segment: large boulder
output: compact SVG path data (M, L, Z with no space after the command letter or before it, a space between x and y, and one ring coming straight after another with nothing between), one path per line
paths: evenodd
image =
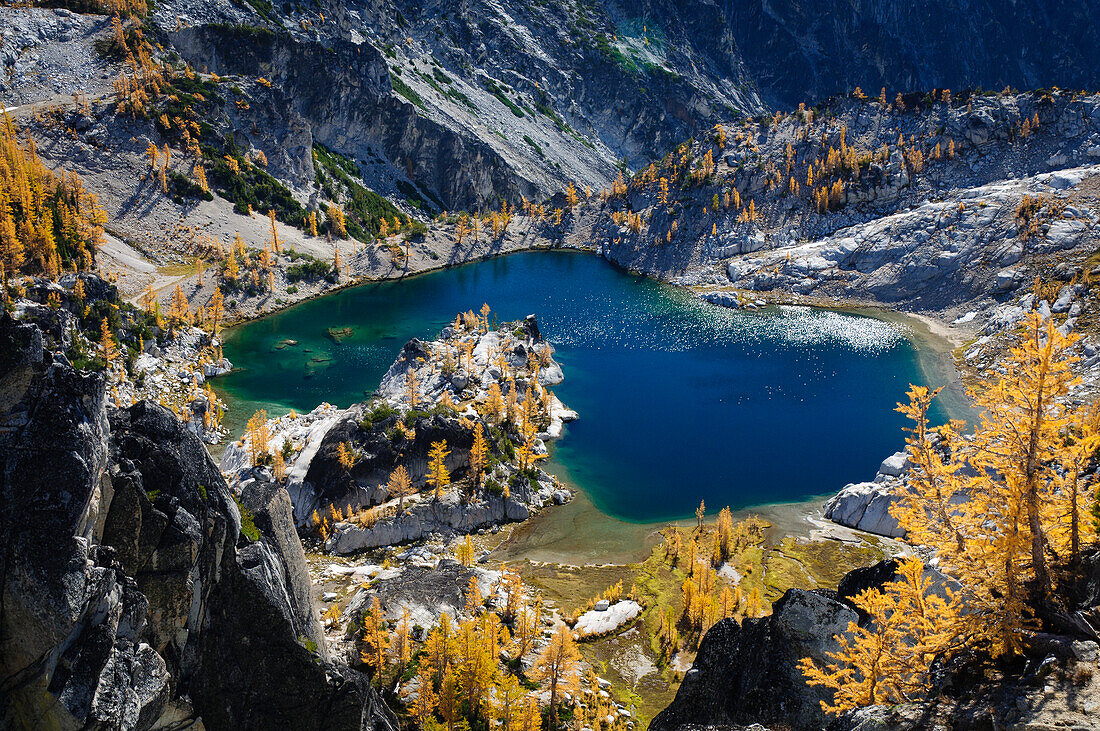
M810 657L819 663L827 660L826 653L838 650L835 636L845 632L849 624L859 620L856 610L826 593L791 589L776 603L771 616L759 619L746 619L740 625L733 619L722 620L711 628L704 637L692 668L685 676L672 704L654 718L649 731L674 731L696 726L723 727L752 723L775 724L797 729L823 729L828 723L819 702L829 698L827 691L806 685L797 664L803 657Z
M905 532L896 519L890 513L890 509L897 499L895 482L862 482L847 485L824 505L824 517L844 526L883 536L895 538L904 536Z
M401 619L404 610L408 610L413 625L428 628L435 626L443 613L456 620L464 611L467 601L467 592L471 579L476 577L483 596L490 593L492 585L487 572L479 568L468 568L451 559L442 559L433 567L410 565L406 566L393 575L380 577L369 589L362 589L353 597L344 613L349 633L356 631L374 599L378 598L384 616L389 620Z

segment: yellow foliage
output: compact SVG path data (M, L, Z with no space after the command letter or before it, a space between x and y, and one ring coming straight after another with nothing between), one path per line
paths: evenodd
M398 514L402 513L404 509L404 498L416 492L412 484L404 465L399 465L391 474L387 483L387 489L390 498L397 497L399 501Z
M1019 651L1022 632L1033 624L1027 595L1032 587L1040 601L1050 601L1052 590L1048 550L1080 544L1082 537L1093 538L1091 522L1081 519L1080 501L1095 488L1091 477L1085 480L1079 468L1082 451L1095 443L1093 409L1070 413L1062 403L1077 381L1069 370L1076 357L1069 352L1078 337L1065 335L1034 311L1027 316L1022 334L1004 362L1005 375L992 375L969 393L983 414L972 438L962 437L962 424L955 421L939 429L941 444L934 446L927 425L927 411L936 391L912 386L909 403L898 408L915 422L907 442L913 469L910 489L892 511L912 542L935 548L945 571L964 586L971 642L985 645L996 655Z
M459 543L456 549L456 559L463 565L469 567L473 565L474 559L473 557L474 551L471 537L467 534Z
M581 657L573 639L572 632L565 624L559 623L546 646L540 654L533 669L533 673L536 678L549 686L550 728L557 728L558 720L558 708L562 694L576 692L580 683L580 667Z
M249 455L253 464L258 464L261 456L267 452L270 436L267 421L267 410L257 410L247 423L246 432L249 439Z
M952 648L957 639L960 620L960 604L957 597L949 591L947 600L931 592L931 579L925 576L923 564L916 558L909 558L899 565L898 578L884 586L884 591L869 588L854 598L855 604L870 617L871 624L863 628L854 622L849 623L846 634L838 636L839 651L826 654L832 661L819 668L811 658L804 658L799 664L810 685L822 685L834 691L833 702L821 701L822 710L832 713L839 713L855 707L906 702L926 690L931 663L938 656Z
M447 457L450 453L447 447L446 439L442 441L433 442L430 449L427 482L434 490L436 499L442 498L443 490L451 483L450 473L445 463Z
M29 138L22 145L17 141L15 128L10 118L5 113L0 120L0 262L6 274L25 273L56 277L65 265L81 269L92 269L95 253L101 244L106 213L99 207L95 196L84 191L81 179L73 173L54 173L43 165L37 155L34 143Z

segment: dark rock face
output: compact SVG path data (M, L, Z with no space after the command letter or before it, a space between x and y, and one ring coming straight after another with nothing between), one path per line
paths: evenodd
M826 659L825 653L837 650L834 636L845 631L849 623L859 620L857 613L848 605L817 592L790 590L773 606L773 615L760 619L747 619L739 626L734 619L723 620L710 629L704 637L693 667L686 675L673 703L658 715L650 725L650 731L671 731L691 726L725 726L754 723L779 724L798 729L821 729L828 723L819 703L828 696L822 690L805 685L797 665L801 658L809 656L820 662Z
M190 59L222 74L269 75L282 92L272 104L288 107L295 122L308 126L313 139L358 159L370 159L379 151L421 187L434 193L447 208L473 210L496 198L518 202L523 195L533 199L541 192L536 184L516 172L496 151L480 140L417 114L417 108L395 96L385 61L373 46L337 41L330 46L315 42L299 42L286 35L269 33L251 34L223 26L205 26L173 33L173 43ZM303 181L312 176L312 166L302 167Z
M870 728L850 718L836 724L821 711L820 702L832 700L831 691L807 685L797 663L809 656L819 664L830 661L826 654L837 650L836 636L846 633L850 622L866 627L870 619L854 606L853 598L867 589L879 589L897 578L898 560L891 559L851 571L839 581L838 590L790 590L774 605L771 617L744 620L740 626L732 619L723 620L710 629L703 639L693 667L685 677L673 703L653 720L649 731L685 731L692 727L763 723L789 729ZM932 591L944 597L946 578L932 567L926 567L932 574ZM919 720L901 725L896 728L921 728Z
M0 606L0 699L4 699L0 714L5 725L33 727L53 719L69 727L110 720L112 710L123 716L158 715L166 700L164 661L146 675L160 677L138 697L122 698L120 693L97 694L99 684L125 673L126 667L157 665L136 638L145 614L135 588L108 565L99 565L93 543L100 505L106 497L107 431L103 381L97 376L82 376L43 350L41 331L30 325L18 325L6 313L0 323L0 561L3 594Z
M874 97L883 86L890 95L941 88L1095 88L1100 80L1094 59L1100 56L1100 22L1090 6L1071 0L1025 3L997 0L776 2L717 3L712 0L601 0L581 5L521 2L376 0L369 2L323 0L315 7L278 5L260 16L237 3L168 1L161 20L183 16L192 21L166 34L178 52L191 63L217 72L267 76L276 86L269 104L239 120L243 136L250 122L268 123L278 130L268 148L273 170L306 184L312 167L306 147L313 138L360 161L380 160L451 210L553 194L571 179L602 186L615 177L618 160L640 168L688 138L704 136L715 123L806 103L813 105L859 86ZM521 129L499 124L501 111L524 120ZM509 97L510 113L492 97ZM980 120L970 140L981 136Z
M460 478L469 469L469 454L473 441L472 431L457 417L436 414L418 418L411 424L416 436L411 442L403 442L397 447L387 434L393 429L399 418L395 415L364 430L355 414L335 425L326 436L316 456L311 463L305 479L319 495L319 505L336 504L368 505L382 502L390 496L382 489L364 494L362 485L383 485L399 464L404 464L413 484L419 488L425 485L432 442L446 441L449 451L445 464L454 479ZM352 444L361 455L350 472L339 465L338 446L343 443Z
M766 102L788 108L862 86L864 92L875 96L884 85L891 98L898 92L944 88L959 89L974 87L999 90L1009 85L1019 88L1095 88L1099 80L1093 59L1100 57L1099 19L1091 6L1070 0L1055 0L1039 3L1018 3L1001 0L963 0L904 2L893 0L806 3L751 1L730 4L727 30ZM709 3L697 0L680 4L683 15Z
M838 598L842 601L850 602L855 597L866 590L880 587L884 584L895 579L899 563L893 559L889 559L870 566L857 568L844 576L839 583L837 589Z
M64 359L43 349L40 330L5 317L0 322L0 640L0 727L149 729L159 722L200 717L207 728L394 728L394 719L360 675L330 662L312 609L302 549L292 526L288 497L256 487L245 497L261 535L254 543L242 534L240 511L200 441L166 409L145 402L108 414L101 377L76 373Z

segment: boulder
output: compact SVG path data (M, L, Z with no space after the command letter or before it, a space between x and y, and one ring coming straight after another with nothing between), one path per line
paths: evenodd
M874 482L861 482L847 485L824 505L824 517L841 525L879 535L895 538L904 537L904 531L890 513L890 508L897 499L894 486L889 484Z
M909 461L907 451L899 451L887 458L882 462L878 471L882 475L892 476L895 477L900 476L909 471L911 464Z
M490 592L491 580L489 574L482 569L468 568L451 559L442 559L433 567L411 565L397 571L396 575L380 577L368 590L361 590L352 598L344 614L349 632L354 631L376 596L385 617L390 620L399 620L404 610L408 610L413 624L426 628L435 626L444 612L453 619L459 617L465 610L467 592L471 578L477 577L483 596Z
M727 727L739 724L758 723L800 729L819 729L828 726L828 720L820 706L820 701L830 698L826 690L806 685L797 664L803 657L810 657L819 663L828 660L826 653L837 651L836 635L846 632L849 624L859 620L858 614L849 606L823 593L791 589L776 603L771 616L759 619L746 619L739 625L732 617L718 622L704 636L693 666L685 676L672 704L654 718L649 731L685 731L693 727Z
M641 614L641 606L632 600L624 600L611 604L606 600L598 601L593 610L586 612L579 617L574 628L575 633L580 638L601 636L615 631L628 624Z
M1013 289L1017 286L1019 274L1017 270L1009 268L1001 270L995 275L994 284L994 288L996 292L1007 292Z

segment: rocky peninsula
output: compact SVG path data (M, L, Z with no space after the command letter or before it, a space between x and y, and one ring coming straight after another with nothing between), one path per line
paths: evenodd
M384 376L373 399L342 410L324 405L305 415L289 415L266 423L262 437L254 430L226 448L221 465L236 487L272 477L270 470L255 470L278 455L299 528L319 534L325 550L341 554L417 541L436 534L453 536L496 528L509 521L521 521L546 505L566 503L572 493L536 465L548 454L546 443L561 436L563 424L578 417L547 388L562 382L564 376L533 315L521 321L490 326L488 307L481 314L463 313L433 341L409 340ZM399 468L408 484L397 484L391 479ZM432 451L443 444L442 457L434 464ZM446 472L446 484L438 484L437 468ZM265 449L256 450L256 438L265 439Z

